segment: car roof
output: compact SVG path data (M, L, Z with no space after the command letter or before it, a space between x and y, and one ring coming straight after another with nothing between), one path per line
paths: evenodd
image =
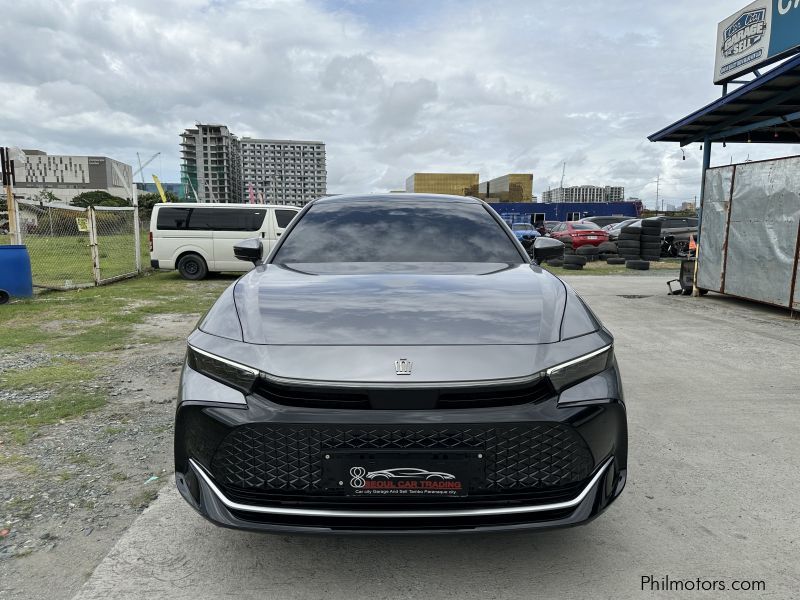
M152 207L155 209L162 207L189 207L218 208L273 208L301 210L301 207L288 205L266 204L232 203L206 203L184 202L171 202L165 203L161 202L156 204Z
M314 204L325 203L325 204L342 203L347 203L357 201L382 201L401 202L408 201L417 202L421 200L428 202L451 203L482 204L482 201L474 197L439 194L395 193L382 193L378 194L341 195L324 197L313 201Z

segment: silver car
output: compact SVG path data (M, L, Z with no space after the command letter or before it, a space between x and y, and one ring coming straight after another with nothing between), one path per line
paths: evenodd
M627 448L626 410L611 335L573 289L537 264L564 252L560 242L542 236L533 242L532 260L510 229L488 205L474 198L435 195L394 194L329 197L312 202L296 217L267 258L258 239L237 243L235 255L256 267L230 286L191 333L180 384L175 429L175 466L178 489L190 505L211 521L222 526L270 532L469 532L556 527L586 522L601 513L621 492L626 482ZM447 478L419 479L419 472L447 474ZM376 472L392 473L393 477L369 478Z

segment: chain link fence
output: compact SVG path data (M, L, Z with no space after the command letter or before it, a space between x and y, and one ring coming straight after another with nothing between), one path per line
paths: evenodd
M101 207L90 209L94 221L93 226L96 235L98 266L97 281L98 285L137 274L139 270L137 255L137 244L134 211L132 207L123 208Z
M96 207L84 208L58 203L38 203L18 199L16 206L21 242L26 245L30 254L34 287L61 290L95 286L135 275L141 271L139 238L134 209L130 207Z

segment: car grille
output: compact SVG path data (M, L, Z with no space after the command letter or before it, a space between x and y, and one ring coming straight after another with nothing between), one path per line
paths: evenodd
M224 488L243 493L275 494L275 499L287 499L314 496L336 495L336 491L325 490L322 480L322 461L326 450L479 450L485 456L485 481L482 488L471 490L470 494L488 495L550 492L563 488L573 489L576 483L585 481L594 468L593 458L583 439L568 425L549 423L527 423L523 425L476 425L373 427L270 425L259 424L239 426L226 436L213 457L211 469L216 480Z
M354 388L323 388L312 386L282 385L262 378L256 383L254 394L279 405L313 408L369 410L374 409L461 409L511 406L539 402L552 396L554 392L547 378L520 385L498 385L460 390L452 388L410 388L406 389Z

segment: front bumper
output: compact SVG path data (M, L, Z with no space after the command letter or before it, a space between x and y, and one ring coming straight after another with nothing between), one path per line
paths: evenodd
M186 390L201 389L204 377L188 368L184 369L181 401L176 415L175 450L177 487L188 503L209 520L221 526L258 531L328 533L434 533L521 530L582 524L599 515L624 489L627 470L627 437L626 416L616 365L595 378L568 390L570 406L559 405L557 396L522 405L477 409L445 410L326 410L278 405L256 395L236 406L186 396ZM349 498L320 488L320 463L325 450L388 449L480 450L486 457L486 486L467 497L444 499ZM605 397L596 397L600 389Z

